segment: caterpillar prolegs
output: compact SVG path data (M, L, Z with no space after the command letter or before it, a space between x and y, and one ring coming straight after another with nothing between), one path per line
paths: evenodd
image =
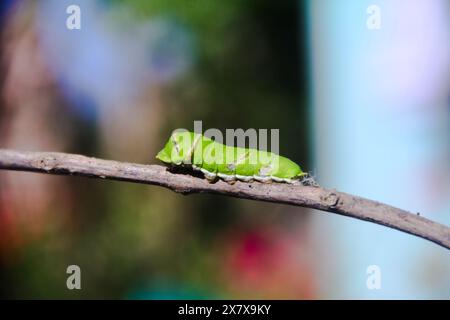
M179 167L180 166L202 172L205 178L212 182L218 178L231 183L237 180L248 182L255 180L261 182L284 182L289 183L302 182L305 184L315 185L314 180L305 173L301 169L296 163L286 158L270 152L247 148L233 147L222 144L200 134L186 131L182 131L173 133L162 150L157 154L156 158L168 165Z

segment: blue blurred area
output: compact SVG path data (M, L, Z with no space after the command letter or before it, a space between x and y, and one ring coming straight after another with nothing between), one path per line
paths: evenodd
M8 12L8 10L10 10L12 6L16 1L14 0L5 0L0 3L0 17L3 18Z
M190 69L193 59L193 39L188 28L182 25L168 15L157 16L147 20L136 21L131 10L119 2L93 1L84 0L72 1L47 0L39 2L37 26L45 54L49 59L51 69L59 81L62 91L84 117L96 116L96 111L89 111L89 108L123 108L123 105L132 103L141 97L149 87L172 81ZM61 28L68 16L65 9L70 5L77 5L81 8L82 24L80 31Z
M318 180L324 185L403 208L448 225L450 221L450 107L448 98L450 94L450 19L447 2L439 0L425 1L346 1L309 1L310 12L312 68L314 124L314 143ZM328 293L332 282L336 293L326 296L354 298L450 298L450 258L446 251L434 245L398 232L363 222L317 215L315 227L317 233L330 232L329 237L338 239L325 250L330 254L330 250L340 257L335 266L335 273L324 280L322 286ZM370 291L366 286L366 268L371 265L378 265L382 273L382 289ZM380 12L381 29L371 29L366 25L373 12L367 9L375 3Z

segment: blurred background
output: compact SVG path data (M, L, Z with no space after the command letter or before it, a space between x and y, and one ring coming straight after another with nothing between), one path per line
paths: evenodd
M139 163L156 163L154 157L174 128L193 129L194 120L203 120L203 128L249 128L280 129L280 153L300 163L323 186L386 202L450 226L450 4L445 0L343 0L339 1L199 0L101 0L4 0L0 1L0 148L41 151L59 151ZM418 238L365 222L294 207L207 195L181 196L163 188L125 183L0 171L0 298L44 298L191 299L231 298L244 299L450 298L450 256L447 250ZM82 290L67 290L67 266L80 265ZM67 29L68 7L76 4L81 10L81 29ZM379 267L382 287L374 289L367 285L369 266Z

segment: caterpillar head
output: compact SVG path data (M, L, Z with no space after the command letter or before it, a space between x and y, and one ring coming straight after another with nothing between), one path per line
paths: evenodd
M192 151L194 143L194 133L186 131L174 131L162 150L157 154L156 158L161 161L167 164L172 164L179 165L185 163L190 160Z

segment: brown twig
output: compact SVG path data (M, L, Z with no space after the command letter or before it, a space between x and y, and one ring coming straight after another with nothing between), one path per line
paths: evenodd
M37 172L61 175L71 175L124 181L161 186L183 194L198 193L209 193L220 194L234 197L292 205L326 211L371 222L405 232L426 239L444 247L450 250L450 228L417 215L385 204L344 193L315 187L277 183L270 184L237 182L232 185L222 181L211 184L204 179L184 174L178 174L168 171L165 166L135 164L92 158L80 155L50 152L30 152L0 149L0 169Z

